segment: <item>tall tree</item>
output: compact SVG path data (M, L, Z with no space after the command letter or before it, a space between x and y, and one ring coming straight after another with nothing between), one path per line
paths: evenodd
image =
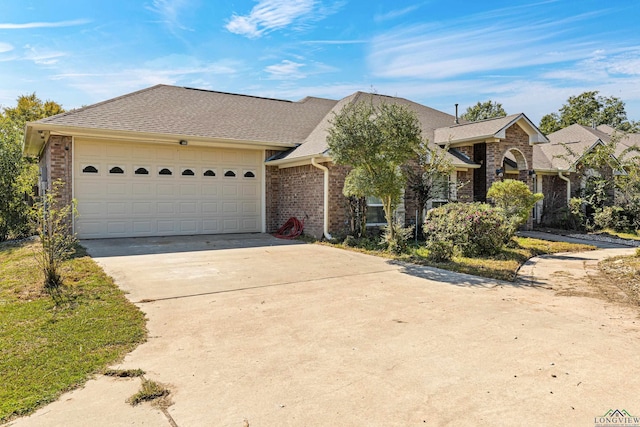
M629 132L635 132L640 130L640 125L636 122L628 121L624 102L619 98L611 96L607 97L601 96L598 91L587 91L579 95L569 97L566 103L560 108L558 113L553 113L543 116L540 122L539 128L545 135L577 123L585 126L600 125L605 124L622 131Z
M502 104L489 100L485 102L478 102L473 106L468 107L465 112L461 116L462 119L474 122L474 121L478 121L492 118L503 117L507 115L506 111L503 109Z
M16 106L3 108L0 112L0 242L12 237L18 237L27 233L29 229L28 208L25 202L25 196L30 195L37 176L37 167L33 161L22 157L22 145L25 123L60 113L64 111L60 105L52 101L42 102L35 93L18 97Z
M381 199L391 239L394 239L393 215L400 200L406 179L401 169L402 165L415 155L415 151L421 143L421 131L416 114L404 106L384 103L376 104L371 100L367 102L358 102L349 104L333 117L327 139L331 155L335 163L353 167L346 179L343 192L348 196L373 196Z

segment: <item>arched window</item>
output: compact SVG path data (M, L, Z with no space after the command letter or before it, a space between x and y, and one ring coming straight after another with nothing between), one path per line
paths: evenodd
M250 171L246 171L244 174L244 177L247 178L255 178L255 176L254 172Z
M136 169L134 173L137 175L148 175L149 173L148 169L147 169L143 167L140 167Z
M231 170L227 170L224 175L226 177L236 177L236 173L235 172Z
M118 166L114 166L116 167L112 167L109 171L110 174L124 174L124 170L120 167Z
M89 165L85 167L82 170L83 173L98 173L98 169L95 166Z
M195 174L193 170L189 169L185 169L181 174L183 176L194 176Z
M215 177L216 175L214 171L210 169L209 169L205 171L203 175L207 177Z
M166 168L162 168L159 172L159 175L168 176L172 175L172 171L170 169Z

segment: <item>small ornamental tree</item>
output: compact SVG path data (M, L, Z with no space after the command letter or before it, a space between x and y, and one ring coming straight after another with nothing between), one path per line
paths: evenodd
M353 167L346 178L343 192L348 196L374 196L381 200L389 232L389 238L394 240L393 215L400 200L406 179L400 167L414 156L415 152L421 141L421 132L418 120L414 112L403 106L396 104L388 104L383 102L375 104L371 98L368 102L356 102L347 105L332 118L327 140L334 163Z
M494 182L487 192L487 197L492 199L497 208L504 214L505 218L514 232L520 226L526 223L535 204L544 198L543 194L539 193L532 193L524 182L518 180L506 179L503 181Z
M36 256L44 274L44 289L55 299L59 294L62 283L60 268L62 263L74 254L75 250L76 237L71 231L71 224L72 218L75 213L75 201L70 205L65 204L60 197L61 191L64 185L60 179L52 183L52 188L34 208L34 216L40 240L41 247Z

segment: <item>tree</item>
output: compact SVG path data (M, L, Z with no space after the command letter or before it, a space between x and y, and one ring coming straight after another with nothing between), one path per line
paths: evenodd
M619 98L613 96L609 97L600 96L598 91L588 91L576 96L572 96L568 98L567 103L563 104L558 113L553 113L543 116L540 122L539 128L545 135L577 123L585 126L600 125L605 124L622 131L633 132L640 130L640 123L627 120L627 114L625 108L625 103Z
M6 107L0 113L0 242L12 237L20 237L29 231L28 207L25 203L25 196L32 195L32 188L36 184L37 168L33 160L22 157L22 143L24 136L24 129L27 122L44 118L64 111L60 105L52 101L43 102L34 94L18 97L16 106L12 108Z
M455 169L453 165L447 156L448 147L441 148L429 145L427 140L421 143L416 151L416 158L414 164L408 164L403 167L404 172L407 179L407 188L410 190L417 207L418 215L416 226L417 226L420 234L423 234L423 229L418 225L423 223L423 214L429 200L433 199L436 194L449 193L448 177ZM447 184L442 184L445 179Z
M507 115L506 111L503 109L502 104L489 100L485 102L479 102L473 106L467 108L465 112L461 116L462 119L474 122L477 121L493 118L503 117Z
M343 191L346 196L374 196L381 200L391 239L395 237L393 225L393 214L400 200L406 180L400 167L415 155L415 151L421 142L421 132L418 120L414 112L401 105L382 103L375 105L372 99L368 102L358 102L349 104L333 117L327 139L328 145L335 164L350 165L352 169L347 176Z

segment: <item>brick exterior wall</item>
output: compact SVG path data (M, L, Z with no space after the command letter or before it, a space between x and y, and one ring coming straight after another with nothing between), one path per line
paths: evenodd
M486 157L487 172L486 177L488 190L491 186L498 178L494 171L503 167L502 162L504 157L510 150L515 149L520 151L526 161L526 166L518 164L520 170L518 179L528 184L530 190L534 191L533 186L533 181L528 174L528 170L532 168L533 160L533 147L529 143L529 135L516 124L507 129L505 139L495 143L487 143L487 159Z
M46 169L46 174L40 177L40 181L46 181L47 185L43 190L49 191L53 182L59 179L63 181L65 185L61 189L60 199L63 204L71 204L72 200L73 182L72 165L73 151L72 136L62 136L52 135L48 139L39 163L41 170Z
M347 200L342 191L344 186L344 182L348 173L351 169L346 166L341 166L332 163L324 165L329 168L329 185L330 189L329 196L329 230L331 234L343 233L349 230L349 213Z
M281 169L267 166L266 170L267 206L267 232L274 232L293 216L301 220L305 219L304 233L319 239L323 236L324 222L324 172L312 165L305 165ZM342 232L348 226L346 200L342 193L345 178L349 169L343 166L339 166L329 163L322 164L329 168L329 230L330 234Z

